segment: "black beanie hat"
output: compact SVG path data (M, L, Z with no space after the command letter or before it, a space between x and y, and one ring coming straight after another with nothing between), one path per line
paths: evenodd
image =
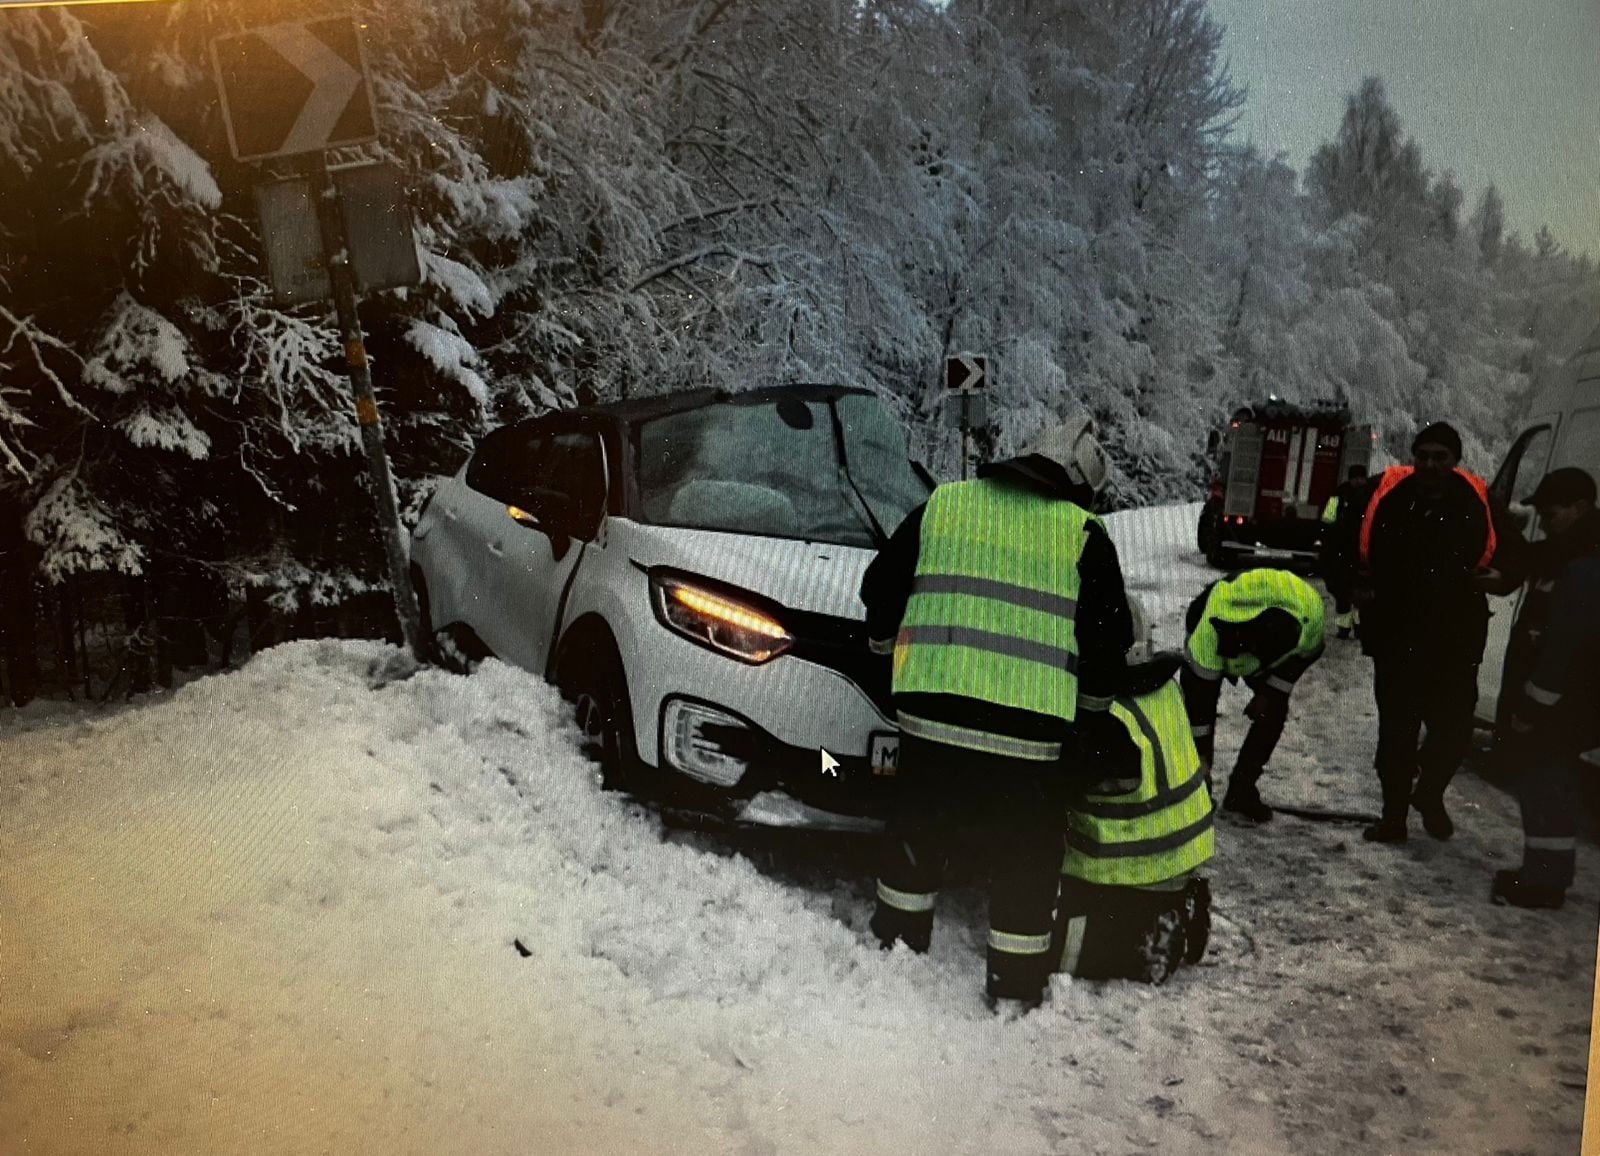
M1462 456L1462 443L1459 433L1447 422L1439 421L1425 426L1415 437L1411 446L1413 452L1424 443L1439 445L1449 449L1458 461Z

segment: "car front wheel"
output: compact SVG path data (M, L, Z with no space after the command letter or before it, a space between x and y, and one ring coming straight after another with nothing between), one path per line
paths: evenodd
M587 644L566 645L556 668L556 682L564 698L573 704L575 720L579 729L581 750L600 765L602 786L608 790L635 791L640 779L632 712L621 662L611 642L591 641Z

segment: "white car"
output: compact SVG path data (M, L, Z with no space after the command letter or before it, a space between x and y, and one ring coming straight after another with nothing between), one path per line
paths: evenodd
M888 660L869 652L858 586L877 546L929 492L933 481L907 457L903 431L873 392L809 384L727 395L705 391L572 410L504 426L487 435L461 470L432 494L412 535L411 560L426 638L458 663L490 655L545 676L566 694L608 786L689 803L739 822L833 828L868 827L881 817L899 751L890 705Z

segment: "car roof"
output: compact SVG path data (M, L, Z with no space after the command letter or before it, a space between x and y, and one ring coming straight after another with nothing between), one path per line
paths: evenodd
M635 424L665 415L703 408L715 404L763 404L786 396L808 401L823 401L849 395L872 395L872 391L861 387L833 384L802 383L766 387L738 392L708 389L692 390L581 407L560 412L562 417L602 416L627 424Z

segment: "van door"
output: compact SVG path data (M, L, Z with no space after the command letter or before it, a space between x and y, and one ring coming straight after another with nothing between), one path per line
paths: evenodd
M1525 502L1547 471L1559 421L1559 416L1551 415L1536 419L1520 433L1508 452L1490 487L1491 496L1510 508L1513 517L1529 540L1536 540L1539 535L1536 514ZM1483 657L1478 670L1477 716L1485 725L1494 726L1498 718L1499 695L1508 643L1525 587L1520 587L1509 595L1489 597L1490 619Z

